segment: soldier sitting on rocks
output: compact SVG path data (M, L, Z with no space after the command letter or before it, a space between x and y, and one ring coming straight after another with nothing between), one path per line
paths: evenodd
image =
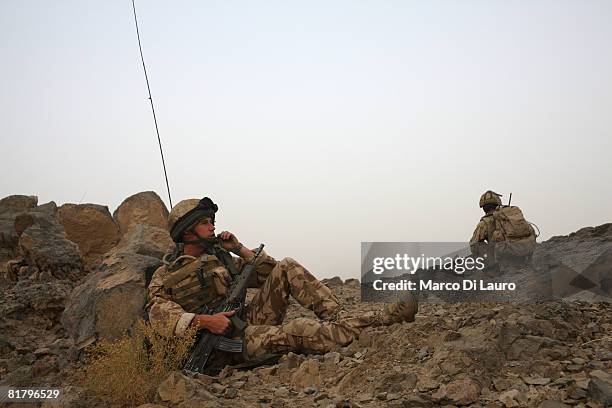
M248 324L243 336L243 352L239 359L255 360L263 356L290 352L325 353L339 346L346 346L357 338L361 330L366 327L413 321L418 308L416 299L411 296L401 302L387 305L383 311L367 313L358 317L346 317L336 295L295 260L288 258L277 261L263 251L255 262L254 279L249 286L258 289L241 316ZM199 313L203 306L212 308L222 302L232 282L231 267L239 271L254 257L254 252L241 244L234 234L225 230L215 237L215 217L218 207L210 198L183 200L173 208L169 216L170 235L177 245L174 254L165 257L165 264L155 272L148 288L148 302L146 306L151 324L159 333L180 336L190 327L208 330L215 334L225 334L232 328L229 318L236 311L224 312L211 315ZM313 311L319 319L299 318L283 322L291 296L305 308Z

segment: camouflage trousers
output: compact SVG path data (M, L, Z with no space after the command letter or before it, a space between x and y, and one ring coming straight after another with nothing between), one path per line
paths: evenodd
M291 351L309 353L325 353L339 346L345 346L357 338L361 329L371 325L375 322L374 314L346 319L338 319L338 315L342 308L336 295L295 260L286 258L277 263L249 305L246 312L249 325L245 331L245 348L247 359L253 359L268 354L279 354ZM313 311L319 319L297 318L283 324L289 302L290 296L305 308Z

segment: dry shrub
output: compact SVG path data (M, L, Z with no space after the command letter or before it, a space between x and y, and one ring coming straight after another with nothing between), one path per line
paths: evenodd
M122 406L136 406L151 401L159 384L173 371L179 369L187 356L194 341L195 335L195 330L189 330L184 337L164 336L157 332L147 323L140 321L136 326L133 337L126 336L116 341L102 340L87 350L88 354L87 363L79 376L79 381L83 387L89 389L105 400L115 405Z

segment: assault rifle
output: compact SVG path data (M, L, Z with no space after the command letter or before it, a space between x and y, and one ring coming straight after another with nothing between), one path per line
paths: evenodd
M255 262L263 250L264 244L261 244L252 259L243 270L242 273L235 278L230 288L230 292L227 298L217 307L204 309L201 313L211 315L236 309L236 313L229 318L232 324L232 332L237 333L243 332L247 325L239 316L243 309L246 295L246 290L255 269ZM190 356L184 365L183 369L192 372L202 373L215 349L228 352L239 353L243 351L243 344L242 340L234 340L221 335L214 334L207 330L203 329Z

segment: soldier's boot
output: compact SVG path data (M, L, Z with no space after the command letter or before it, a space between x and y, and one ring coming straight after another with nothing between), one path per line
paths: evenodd
M390 325L395 323L408 322L413 322L418 311L418 302L416 297L410 292L405 293L402 298L402 299L394 303L387 304L380 315L381 324L385 325Z

